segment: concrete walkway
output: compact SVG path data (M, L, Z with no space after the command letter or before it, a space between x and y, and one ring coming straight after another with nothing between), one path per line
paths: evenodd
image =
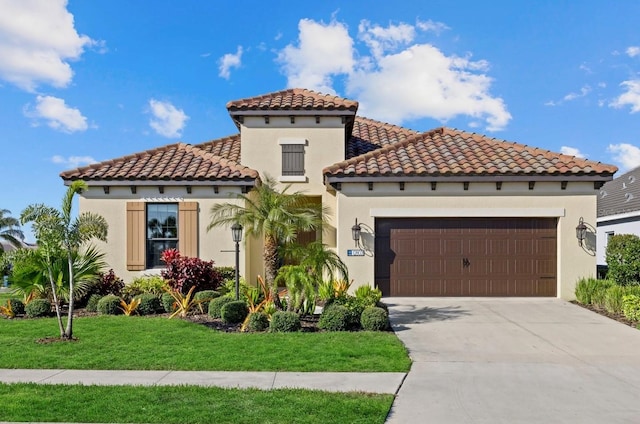
M141 386L160 385L193 385L229 388L256 388L266 390L284 388L297 388L338 392L351 392L349 391L376 393L396 394L405 377L406 373L388 373L294 372L229 372L207 371L122 371L100 370L53 370L31 369L0 369L0 382L7 383L30 382L44 384L121 385L137 385Z
M390 316L394 330L407 347L414 363L397 396L388 419L388 423L582 423L640 423L640 331L559 299L519 299L389 298L384 300L390 307Z

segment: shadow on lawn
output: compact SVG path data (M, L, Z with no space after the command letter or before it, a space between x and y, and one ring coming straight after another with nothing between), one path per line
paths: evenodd
M470 315L469 311L458 306L430 307L421 307L401 305L402 310L394 309L395 305L391 302L387 301L390 310L389 317L394 331L402 331L408 329L405 324L413 324L451 320Z

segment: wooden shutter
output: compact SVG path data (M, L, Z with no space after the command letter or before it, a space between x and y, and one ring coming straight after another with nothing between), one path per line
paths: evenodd
M301 144L282 144L282 176L297 176L304 175L304 152L305 146Z
M146 269L145 262L146 227L145 220L145 202L128 202L126 214L126 251L127 259L126 263L128 271L137 271Z
M179 202L178 221L179 225L178 228L179 250L183 256L194 257L198 257L198 202Z

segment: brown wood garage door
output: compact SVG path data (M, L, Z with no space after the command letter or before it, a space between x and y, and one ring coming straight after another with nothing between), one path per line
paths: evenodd
M556 296L556 218L385 218L376 220L376 258L375 279L385 296Z

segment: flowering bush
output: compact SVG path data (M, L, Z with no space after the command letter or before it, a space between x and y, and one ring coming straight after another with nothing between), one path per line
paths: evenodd
M177 249L167 249L162 254L161 259L166 265L166 269L161 272L162 277L166 280L170 288L181 293L186 293L194 286L196 291L217 289L221 283L221 278L219 274L213 266L214 261L204 261L198 258L188 257L183 257Z

